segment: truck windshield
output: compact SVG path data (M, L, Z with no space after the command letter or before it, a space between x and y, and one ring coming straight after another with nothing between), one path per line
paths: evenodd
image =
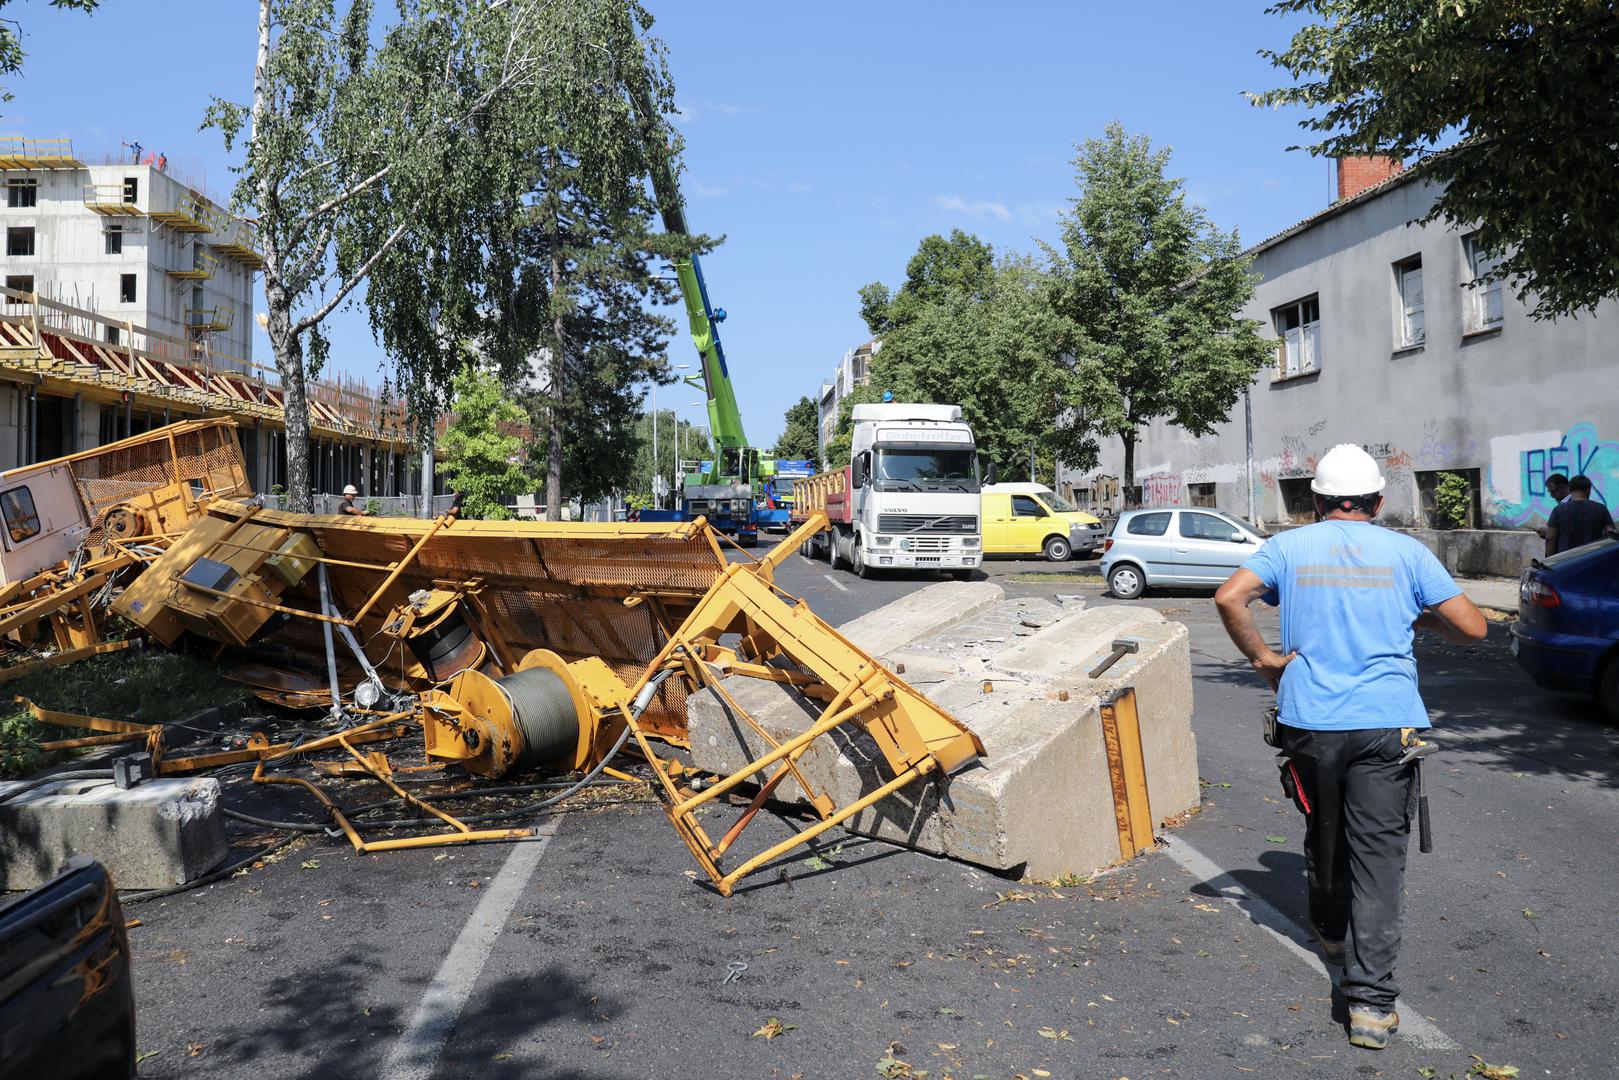
M919 448L915 449L878 449L874 455L873 482L881 490L946 490L968 492L979 492L976 456L972 450L953 448L948 449Z

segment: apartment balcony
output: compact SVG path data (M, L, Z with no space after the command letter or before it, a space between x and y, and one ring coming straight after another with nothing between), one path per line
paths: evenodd
M174 207L164 210L153 209L148 211L148 216L176 231L201 233L213 231L213 208L197 193L187 191L176 203Z
M121 181L113 181L83 186L83 201L86 208L102 216L117 216L140 217L145 213L137 204L135 193Z
M230 330L234 323L234 309L227 307L212 307L210 308L187 308L185 314L185 323L188 330L196 332L221 332Z
M70 139L64 138L48 139L36 139L17 136L2 136L0 140L0 170L42 170L83 168L84 164L75 157Z
M199 246L193 253L192 265L188 268L170 269L165 272L173 279L198 281L211 279L217 272L219 261L216 255Z

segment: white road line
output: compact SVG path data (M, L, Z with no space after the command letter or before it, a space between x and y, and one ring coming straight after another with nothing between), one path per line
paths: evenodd
M848 587L830 574L823 574L823 577L840 591L848 591Z
M812 567L815 566L815 561L803 555L797 556L807 565Z
M1316 951L1306 943L1311 940L1307 932L1262 899L1245 890L1229 873L1180 838L1171 836L1166 839L1166 852L1169 857L1208 886L1214 888L1222 898L1243 912L1253 923L1272 935L1305 964L1330 982L1332 975ZM1398 1007L1400 1018L1399 1034L1407 1037L1418 1046L1430 1050L1459 1050L1460 1044L1442 1031L1402 998Z
M441 1053L516 902L558 826L554 823L536 829L536 839L515 844L499 872L484 891L481 899L446 956L406 1028L390 1050L379 1075L395 1080L425 1080L433 1074Z

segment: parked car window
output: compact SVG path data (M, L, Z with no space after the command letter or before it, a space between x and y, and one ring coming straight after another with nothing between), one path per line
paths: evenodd
M1014 517L1028 517L1035 518L1047 516L1045 511L1032 497L1021 495L1013 495L1012 500L1012 511Z
M1167 512L1136 515L1130 519L1127 528L1128 533L1139 535L1162 536L1167 532L1171 514Z
M1214 515L1181 511L1179 518L1179 532L1182 537L1229 542L1233 532L1238 530L1229 522Z
M41 531L40 521L29 488L23 485L0 494L0 513L3 517L8 534L13 544L30 539Z

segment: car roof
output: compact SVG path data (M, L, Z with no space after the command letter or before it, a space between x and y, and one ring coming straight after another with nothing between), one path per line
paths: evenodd
M981 490L986 493L999 494L1054 494L1053 490L1047 485L1030 482L1003 482L983 486Z

